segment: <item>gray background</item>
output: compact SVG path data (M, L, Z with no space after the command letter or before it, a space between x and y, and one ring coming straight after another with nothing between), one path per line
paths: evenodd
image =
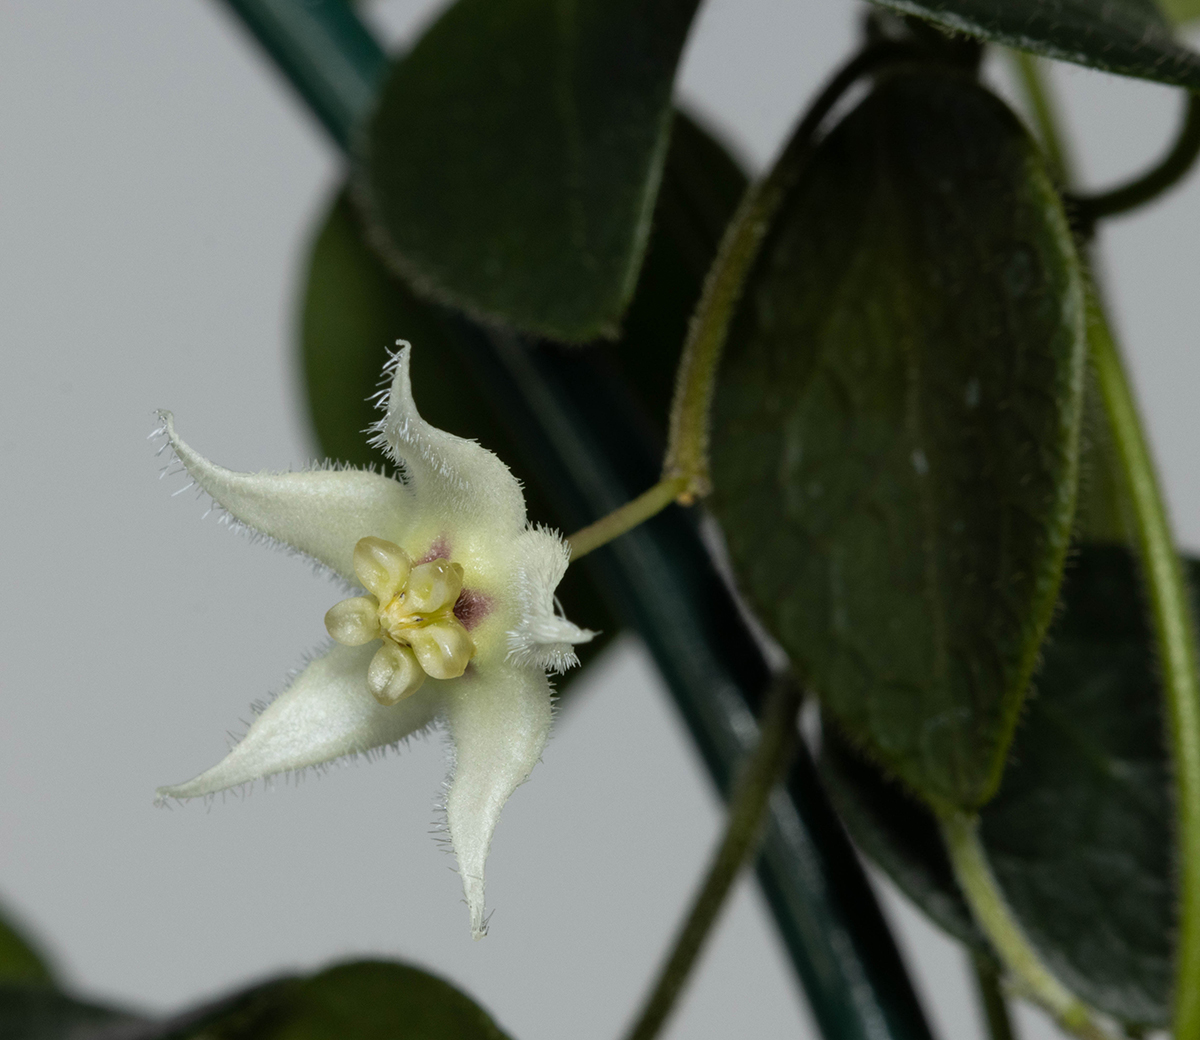
M313 456L292 348L303 249L341 170L328 142L225 12L209 0L6 0L0 8L0 459L5 482L0 504L0 893L41 936L69 979L83 990L154 1010L203 997L246 978L365 953L412 959L460 981L521 1040L612 1038L629 1017L701 870L720 820L708 783L640 646L627 639L594 669L532 778L507 807L488 864L492 935L473 944L452 863L429 836L446 761L440 739L422 741L381 763L335 770L320 780L168 811L151 806L154 786L187 778L216 761L249 712L323 636L322 616L338 592L295 560L250 544L203 516L206 504L163 480L148 435L157 406L175 410L182 433L211 458L239 469L299 467ZM1199 178L1161 204L1111 226L1103 241L1115 302L1183 544L1200 549L1200 482L1194 474ZM802 103L851 46L858 9L847 0L709 0L686 55L681 95L726 130L750 165L765 163ZM668 1034L677 1038L812 1036L810 1023L756 889L743 882ZM1164 89L1069 69L1061 74L1089 182L1106 184L1157 154L1173 128L1179 101ZM958 951L881 883L943 1037L978 1037L978 1022ZM391 40L405 39L437 3L386 2L371 12ZM1053 1035L1036 1012L1021 1013L1027 1037Z

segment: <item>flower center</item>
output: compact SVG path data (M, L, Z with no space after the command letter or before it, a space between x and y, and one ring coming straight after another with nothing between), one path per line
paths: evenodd
M382 639L382 645L368 666L367 686L380 704L392 705L418 691L427 676L442 680L462 676L476 649L466 629L453 612L463 588L463 567L441 557L416 565L400 546L380 538L368 537L358 540L353 555L355 573L370 595L348 599L335 605L325 616L326 628L335 640L351 647Z

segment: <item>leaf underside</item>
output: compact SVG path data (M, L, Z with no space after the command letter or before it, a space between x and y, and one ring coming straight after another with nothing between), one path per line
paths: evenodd
M758 613L850 739L932 805L975 808L994 793L1024 693L1057 593L1074 504L1084 353L1080 274L1067 223L1035 146L1004 104L963 75L930 72L891 76L829 135L781 212L749 281L733 327L715 403L713 440L714 504L741 583Z
M981 839L1009 905L1053 972L1076 994L1122 1021L1153 1027L1168 1023L1172 977L1170 944L1175 925L1169 766L1153 648L1136 562L1130 550L1117 545L1085 545L1074 553L1065 580L1061 608L1045 644L1042 663L998 795L982 812ZM855 840L936 922L958 938L977 944L981 942L951 876L932 816L876 768L852 753L835 735L822 752L822 773ZM1200 580L1200 561L1187 565L1194 588Z
M358 179L381 247L394 266L425 295L483 317L551 338L576 342L615 335L634 290L645 250L667 142L675 68L699 0L458 0L393 69L382 90L361 147Z
M1200 90L1200 56L1176 40L1169 23L1154 0L947 0L871 0L881 6L923 18L947 28L977 36L985 40L1106 71ZM1189 0L1172 0L1168 6L1200 13Z

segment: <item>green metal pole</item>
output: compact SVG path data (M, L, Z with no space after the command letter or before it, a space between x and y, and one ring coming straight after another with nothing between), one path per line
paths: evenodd
M802 746L786 786L773 797L757 872L825 1040L930 1040L931 1034L898 951L855 854L818 781L812 761ZM738 764L757 741L757 713L770 676L763 655L703 544L694 516L673 507L593 554L586 562L613 602L626 606L625 622L642 633L719 788L727 796ZM527 459L554 492L562 526L575 528L629 501L658 478L659 453L643 440L625 393L585 352L530 347L517 337L483 329L447 311L466 371L502 404L506 420ZM347 148L387 67L386 56L344 0L224 0L247 25L343 149Z

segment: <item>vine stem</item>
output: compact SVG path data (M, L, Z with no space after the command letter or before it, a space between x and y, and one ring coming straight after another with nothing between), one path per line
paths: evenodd
M1178 851L1179 923L1177 936L1173 1026L1175 1040L1200 1040L1200 742L1200 663L1197 658L1195 627L1187 587L1149 449L1140 424L1134 399L1110 326L1095 290L1088 292L1088 331L1091 354L1132 506L1139 551L1150 602L1162 682L1168 710L1170 742L1176 794L1176 843Z
M1087 315L1089 350L1108 418L1123 481L1130 498L1132 518L1150 605L1159 667L1169 723L1169 739L1174 776L1179 898L1179 920L1176 938L1173 1031L1174 1040L1200 1040L1200 892L1200 661L1197 656L1195 621L1187 587L1152 458L1120 352L1095 283L1088 284ZM1047 117L1041 129L1059 154L1064 154L1047 94ZM1194 96L1189 102L1189 123L1198 109ZM1041 84L1036 64L1030 67L1034 86Z
M758 842L772 790L785 772L798 738L798 713L801 700L800 686L790 675L782 675L773 682L762 710L759 741L737 780L729 805L726 829L705 877L654 987L626 1040L653 1040L669 1017L739 872Z
M1084 233L1090 233L1098 219L1130 211L1157 197L1180 181L1188 172L1200 154L1200 95L1189 93L1183 122L1174 144L1164 158L1150 170L1123 185L1093 195L1078 195L1071 198L1075 219Z
M748 190L724 235L691 322L681 358L670 419L668 443L663 472L664 480L681 478L686 482L679 501L688 504L709 492L709 422L716 375L732 316L740 299L744 282L758 255L763 240L782 201L806 165L822 122L852 84L881 65L914 55L913 46L890 41L871 45L846 64L830 81L802 119L768 174Z
M1052 1013L1062 1027L1087 1040L1110 1040L1097 1024L1092 1011L1060 982L1043 963L1009 908L992 873L978 836L978 815L952 811L940 819L943 838L958 882L977 922L1007 969L1034 1000Z
M1025 92L1051 174L1060 186L1071 183L1073 166L1064 137L1060 129L1055 99L1049 86L1041 75L1037 57L1024 51L1009 51L1022 86Z

